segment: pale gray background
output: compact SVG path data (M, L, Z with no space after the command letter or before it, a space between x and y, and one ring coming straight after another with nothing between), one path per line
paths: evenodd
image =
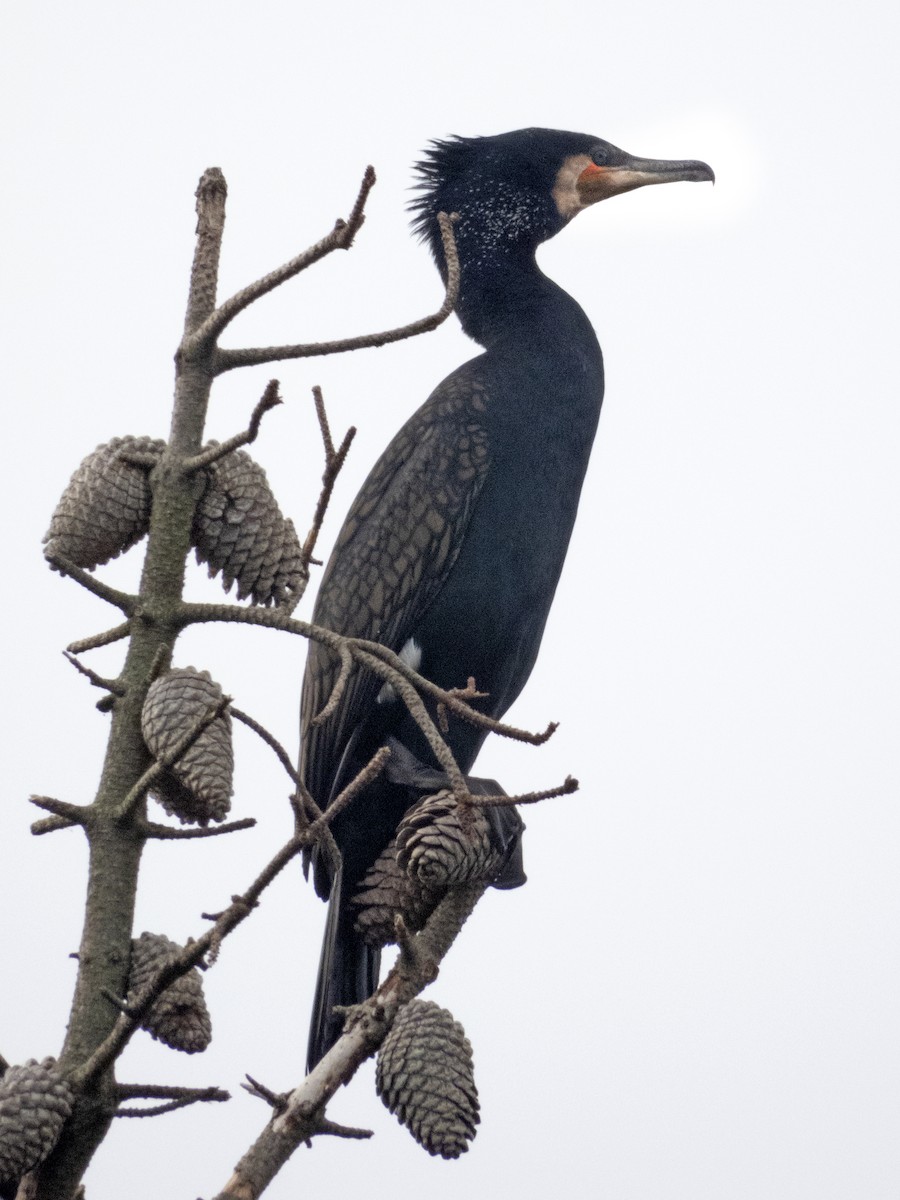
M205 166L221 165L231 188L222 272L223 296L305 247L348 210L367 161L380 173L358 249L335 257L239 319L226 339L233 345L339 336L411 319L438 304L439 281L404 217L412 162L430 137L544 125L592 132L642 155L705 158L717 169L718 185L648 189L590 210L542 252L541 263L590 313L607 356L607 399L575 538L537 670L512 716L523 725L562 724L546 749L490 745L480 766L516 791L579 776L582 792L528 814L527 889L486 898L431 993L463 1021L475 1047L484 1121L472 1151L456 1165L430 1161L374 1098L370 1069L333 1106L334 1117L378 1130L371 1144L320 1143L296 1156L269 1194L518 1197L558 1194L626 1200L895 1200L900 1191L898 1138L897 779L896 251L896 14L890 4L583 2L566 5L194 3L125 5L86 0L10 7L2 34L5 425L2 474L6 585L1 1052L12 1061L57 1051L70 995L86 858L79 833L30 838L30 791L87 803L95 786L106 730L92 691L59 656L63 645L115 622L112 611L43 567L38 543L70 471L96 443L126 432L165 435L193 238L193 187ZM277 373L287 404L268 418L257 450L287 510L305 527L322 470L308 391L323 384L336 431L356 422L362 432L337 491L323 546L390 433L473 348L453 321L426 340L350 357L233 374L216 389L208 431L221 439L241 427L267 379ZM297 1082L324 909L290 871L206 977L216 1034L208 1054L189 1060L138 1036L122 1064L122 1079L237 1085L246 1070L278 1090ZM217 842L148 849L137 925L183 939L250 878L290 828L283 779L240 729L235 816L258 815L260 829ZM265 1118L262 1105L237 1091L230 1106L120 1125L88 1175L89 1198L213 1195ZM203 629L184 639L177 661L210 669L240 703L293 745L303 646L264 631ZM124 585L136 579L138 551L105 574ZM117 649L90 658L99 670L114 670ZM193 595L220 594L192 571Z

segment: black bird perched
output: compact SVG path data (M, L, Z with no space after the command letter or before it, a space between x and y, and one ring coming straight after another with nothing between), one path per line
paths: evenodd
M499 718L519 695L533 667L571 534L604 392L603 361L595 333L579 304L539 270L534 252L585 207L627 190L676 180L714 181L710 167L700 162L637 159L598 137L533 127L492 137L437 140L418 167L421 195L414 203L416 231L429 243L442 275L446 273L436 214L458 212L455 230L461 269L458 314L465 332L486 349L446 378L392 440L352 505L324 574L314 613L314 622L341 633L379 641L399 653L423 675L446 689L463 685L470 676L488 697L482 709ZM315 861L315 887L330 903L309 1042L310 1069L336 1040L343 1022L333 1006L362 1002L377 986L378 956L355 931L349 901L362 877L387 844L410 801L407 789L381 778L333 822L343 864L333 877L323 854ZM391 736L427 765L435 762L405 707L370 674L356 670L334 715L320 726L310 725L335 683L339 663L328 649L311 641L302 694L302 770L311 794L322 809ZM467 723L453 722L447 739L463 772L469 772L486 734ZM521 827L514 810L501 809L499 838L512 843ZM514 872L499 885L519 883Z

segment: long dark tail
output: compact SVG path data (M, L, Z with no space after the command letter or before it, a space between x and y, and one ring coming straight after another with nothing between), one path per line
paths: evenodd
M314 1067L340 1036L345 1019L344 1014L335 1014L334 1007L361 1003L372 995L377 986L380 963L380 951L367 945L353 927L355 914L349 904L343 884L343 869L339 869L332 883L311 1020L307 1056L307 1072Z

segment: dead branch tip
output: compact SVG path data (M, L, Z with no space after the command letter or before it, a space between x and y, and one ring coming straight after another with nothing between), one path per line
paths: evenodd
M276 1093L248 1074L245 1077L247 1082L241 1084L241 1087L251 1095L264 1101L277 1113L283 1112L287 1104L289 1093Z
M267 412L283 403L279 390L279 382L273 379L267 385L260 399L254 407L247 429L233 436L222 443L210 447L185 462L184 467L188 473L193 473L227 456L237 449L255 441L258 435L262 419Z

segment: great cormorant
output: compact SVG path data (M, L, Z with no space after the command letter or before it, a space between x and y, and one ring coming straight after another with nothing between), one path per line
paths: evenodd
M426 677L444 688L463 686L473 676L485 711L499 719L517 697L532 670L566 553L603 398L603 361L596 336L581 306L537 268L535 250L592 203L648 184L715 179L705 162L642 160L590 135L534 128L488 137L435 141L418 167L421 195L415 202L415 228L429 244L442 274L446 273L436 215L441 211L460 214L455 230L462 273L457 311L464 330L485 349L446 378L390 442L349 511L322 580L313 621L340 633L379 641L402 655ZM409 791L382 777L333 822L343 864L333 878L323 854L315 862L315 887L330 903L309 1040L308 1066L314 1066L340 1034L343 1018L333 1008L363 1001L377 986L378 956L354 930L349 900L365 872L390 840L409 801ZM331 693L339 665L330 650L310 642L302 699L302 772L313 797L323 809L389 736L399 740L420 762L434 765L429 750L404 705L371 674L357 669L334 716L321 725L310 724ZM447 739L463 772L469 772L486 734L468 723L453 721ZM500 809L509 841L519 832L515 810Z

